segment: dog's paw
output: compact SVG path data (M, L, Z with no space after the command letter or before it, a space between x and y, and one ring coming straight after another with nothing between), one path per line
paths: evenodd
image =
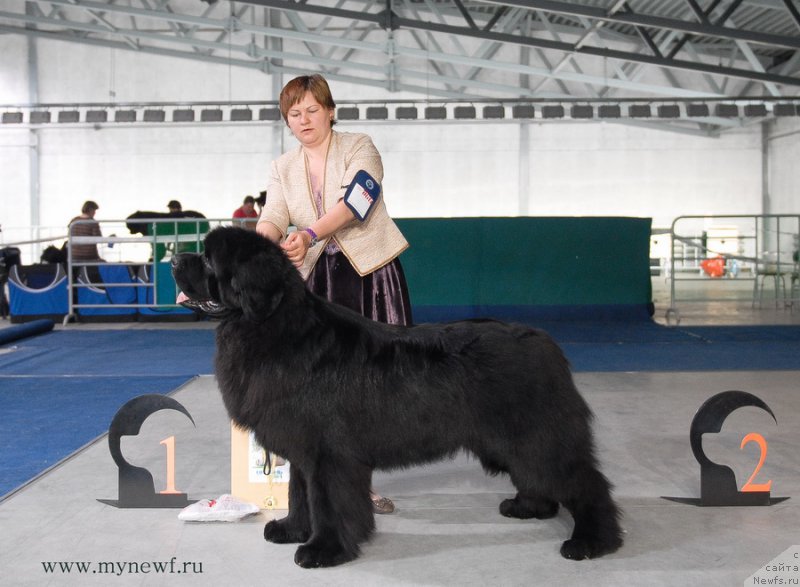
M554 501L544 499L532 500L521 500L518 496L513 499L506 499L499 505L499 510L502 516L523 519L546 519L554 517L558 512L559 508L559 504Z
M266 524L264 530L264 537L267 541L280 544L297 543L303 543L307 541L309 537L309 532L296 527L282 520L273 520Z
M357 557L357 553L348 553L340 544L332 545L322 545L309 542L298 547L294 559L295 563L299 566L305 568L310 568L329 567L339 565L351 561Z
M596 558L608 554L615 552L622 544L622 540L620 539L611 542L607 542L599 540L591 540L579 538L574 538L564 542L560 550L561 555L565 558L572 560L580 560Z

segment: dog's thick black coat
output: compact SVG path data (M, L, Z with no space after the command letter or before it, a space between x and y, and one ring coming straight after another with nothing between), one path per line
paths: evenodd
M172 261L175 280L189 300L184 303L222 319L217 331L216 375L228 413L239 426L250 429L265 448L291 461L289 515L265 525L264 538L275 543L299 543L294 562L303 567L333 566L354 559L375 528L369 489L372 471L432 462L465 450L476 455L488 474L507 473L518 492L500 504L500 514L518 518L550 518L564 505L574 517L574 533L561 547L562 556L577 560L614 552L622 543L618 509L611 498L609 483L597 467L590 424L591 412L576 389L566 359L554 341L544 332L516 325L484 320L401 327L376 323L308 292L300 275L277 246L253 232L238 228L219 228L207 234L204 254L181 253Z

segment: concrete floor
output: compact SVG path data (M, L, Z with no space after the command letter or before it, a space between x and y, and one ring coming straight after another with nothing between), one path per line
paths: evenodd
M797 562L800 539L800 442L798 372L578 373L575 380L596 414L595 428L603 470L616 486L615 495L624 512L625 546L617 553L597 560L574 562L561 558L557 549L571 531L572 520L564 513L548 521L520 521L500 517L496 506L514 492L508 479L485 477L478 464L465 456L430 466L374 475L375 489L396 501L396 513L377 517L377 532L356 561L334 569L304 570L293 564L294 546L268 544L262 538L263 523L284 511L264 512L238 523L187 523L179 521L175 509L117 509L96 500L117 497L117 470L103 437L0 504L0 583L7 585L542 585L754 585L754 575L766 580L781 576L787 585L800 583L800 573L784 565L776 571L767 564L790 548L787 561ZM123 452L128 460L153 472L157 490L166 486L164 447L158 443L167 436L176 435L176 487L195 499L212 498L229 491L229 426L213 377L205 376L194 379L172 395L192 413L196 428L182 415L167 410L148 417L138 437L123 437ZM730 389L746 390L761 397L777 415L777 425L762 411L745 407L732 414L719 434L704 436L704 451L713 461L731 466L741 487L760 459L754 443L738 448L745 433L758 432L768 440L768 454L756 482L772 481L772 495L792 498L768 507L695 508L662 497L699 497L701 472L689 445L689 426L699 406L711 395ZM725 307L708 304L684 313L684 323L798 323L800 312L751 307L749 302ZM665 306L656 293L658 319ZM165 572L156 571L159 561L167 564ZM87 563L83 573L76 563Z
M791 289L791 283L779 282L777 293L773 280L759 281L758 291L752 279L711 279L689 274L675 280L674 292L671 281L662 276L651 277L653 300L656 310L653 318L657 323L674 326L677 320L683 325L800 324L800 300L791 300L791 294L798 295Z

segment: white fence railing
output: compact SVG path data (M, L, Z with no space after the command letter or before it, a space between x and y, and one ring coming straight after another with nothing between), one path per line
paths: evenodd
M800 248L800 215L762 215L680 216L673 221L670 232L670 257L665 271L670 287L670 306L666 313L667 323L680 322L679 304L689 302L735 302L750 301L753 305L762 303L765 285L773 290L775 305L793 306L800 291L798 279L798 252ZM715 287L707 287L712 280Z
M81 236L56 232L37 238L8 239L12 232L5 232L5 241L0 244L0 248L17 247L21 252L21 264L26 265L37 263L42 252L50 245L62 251L67 275L68 314L64 318L65 324L77 315L90 315L93 311L127 310L133 314L150 310L168 311L180 308L175 303L177 293L169 267L169 261L174 254L187 251L202 252L204 235L216 226L236 224L231 218L219 219L184 217L180 218L144 218L97 221L103 236ZM73 258L73 245L90 245L98 247L98 260L81 260ZM114 290L123 291L136 291L136 299L114 300ZM101 278L101 271L118 277L110 280ZM89 292L106 292L107 296L96 295L95 302ZM87 224L93 220L79 220L72 225ZM13 236L23 236L23 231L14 231ZM37 233L30 229L24 236ZM118 266L125 269L114 271Z
M69 312L64 323L82 310L109 308L107 304L81 300L79 289L109 290L134 287L150 289L149 295L137 296L136 302L114 302L114 309L146 309L163 310L178 308L175 303L177 292L169 271L160 271L158 265L168 263L173 255L180 252L201 252L203 239L210 229L221 224L231 224L231 219L190 218L138 218L132 221L104 221L99 222L103 236L79 236L69 235L67 243L67 267L69 302ZM88 245L96 245L103 249L101 262L73 260L72 245ZM131 280L120 279L111 281L101 279L99 271L90 270L101 265L127 267ZM135 228L142 231L140 236L118 236L110 231L121 222L125 223L129 234ZM132 267L146 266L148 278L136 280ZM76 221L76 225L92 221Z

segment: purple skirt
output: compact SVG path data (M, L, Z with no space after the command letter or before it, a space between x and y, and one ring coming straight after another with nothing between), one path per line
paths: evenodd
M379 269L363 277L358 274L341 251L334 254L323 254L307 279L307 286L314 293L332 302L349 308L368 318L389 324L412 325L411 303L403 270L398 258Z

